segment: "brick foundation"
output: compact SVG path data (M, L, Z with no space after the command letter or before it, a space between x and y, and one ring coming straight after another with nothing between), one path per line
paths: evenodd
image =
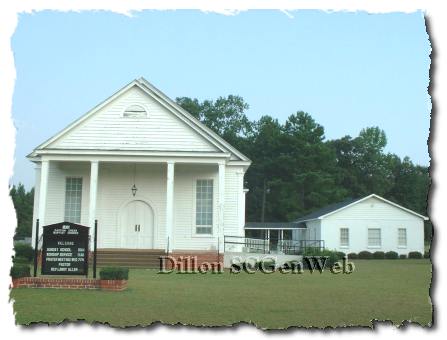
M215 251L174 251L167 255L175 260L174 269L179 270L189 270L203 268L205 271L207 266L209 270L213 269L210 267L218 267L223 268L223 254L219 254ZM166 269L173 269L173 265L172 261L165 261Z
M12 279L12 288L17 288L21 287L28 288L46 288L69 289L98 289L116 291L121 291L127 289L127 280L103 280L97 279L75 278L58 278L36 277L22 277L24 278Z

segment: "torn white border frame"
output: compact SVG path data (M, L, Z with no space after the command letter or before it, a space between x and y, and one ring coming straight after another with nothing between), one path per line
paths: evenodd
M8 184L12 175L15 140L15 132L11 118L11 108L15 77L15 71L10 39L17 26L18 13L39 11L48 9L62 11L107 10L131 16L133 11L148 9L200 9L206 12L215 12L227 15L235 15L239 12L251 9L278 9L283 11L285 15L292 15L286 10L307 9L320 9L330 11L366 11L371 13L412 12L420 9L425 10L430 21L430 37L436 53L436 72L432 74L435 85L431 93L436 109L436 143L432 142L432 157L435 157L435 170L432 174L436 189L432 188L430 217L434 221L436 237L436 290L432 296L437 308L435 316L436 332L430 331L431 335L439 335L445 332L447 321L440 302L446 300L442 288L447 285L440 259L444 258L446 247L440 246L446 243L442 222L445 218L443 197L447 197L446 185L442 182L440 174L447 174L445 157L441 154L442 146L447 145L447 134L443 134L443 127L447 126L444 112L446 107L445 98L447 93L446 72L447 39L442 39L442 32L447 32L447 21L444 10L443 1L431 0L422 1L410 0L341 1L333 0L281 0L277 1L263 0L240 1L230 0L204 1L168 0L164 1L124 0L58 0L21 0L7 4L5 0L0 3L0 133L2 144L0 155L0 205L2 213L2 226L0 274L3 289L2 302L7 304L2 322L4 331L9 330L11 336L44 336L48 339L63 337L67 339L91 336L97 332L111 337L128 336L130 332L117 332L108 327L70 326L52 328L38 327L35 334L29 334L30 330L25 330L15 327L12 312L12 305L8 304L9 268L11 263L7 260L11 254L11 241L16 222L12 203L8 195ZM185 338L216 337L231 335L242 339L252 335L266 336L251 326L243 326L237 331L230 329L222 331L210 330L200 330L188 327L179 328L165 327L156 327L149 335L171 335L181 332ZM374 336L378 334L399 337L403 336L413 338L429 335L419 327L409 327L410 331L399 332L392 327L381 325L376 332L356 331L341 331L328 333L303 331L287 333L279 336L311 336L315 339L323 336L364 337ZM133 331L131 336L138 337L147 336L144 331Z

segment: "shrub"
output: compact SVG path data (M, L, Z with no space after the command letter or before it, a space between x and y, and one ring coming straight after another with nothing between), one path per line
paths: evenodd
M382 251L377 251L373 253L373 258L376 259L384 259L385 257L385 253Z
M105 267L100 270L100 271L99 275L101 280L128 280L129 268L123 267Z
M398 256L400 257L398 258L403 259L407 259L407 255L403 254L402 254Z
M11 268L10 272L10 276L14 279L25 277L29 277L30 275L30 269L29 265L25 264L14 264Z
M430 252L426 251L424 253L424 258L430 258Z
M19 257L15 256L13 258L13 263L16 264L29 264L30 262L27 258L23 257Z
M327 249L321 250L317 248L308 248L303 255L305 256L303 257L327 257L327 259L325 263L325 268L330 268L337 262L341 260L344 257L339 255L343 254L344 256L344 253L333 251ZM305 268L307 265L307 261L304 261Z
M340 260L342 260L344 256L339 256L341 255L337 252L331 251L327 251L329 252L323 255L324 256L328 256L325 265L326 268L332 267L334 264Z
M348 255L348 259L358 259L358 254L356 253L349 253Z
M358 258L361 259L371 259L372 257L372 253L368 251L362 251L358 253Z
M398 257L398 253L394 251L389 251L385 253L385 258L390 259L397 259Z
M346 253L339 251L337 251L335 252L337 256L339 259L343 259L346 255Z
M423 257L421 253L416 251L411 251L413 252L409 252L408 257L408 258L415 259L421 259Z
M30 246L32 245L22 243L18 243L14 245L15 257L25 258L26 259L30 262L33 260L34 256L34 249Z

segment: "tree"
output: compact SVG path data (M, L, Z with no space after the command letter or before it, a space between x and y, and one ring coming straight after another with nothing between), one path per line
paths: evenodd
M293 115L282 125L276 120L268 116L264 116L254 124L254 135L252 141L252 148L249 155L253 162L246 175L247 183L250 189L247 199L247 218L251 220L260 220L260 214L263 210L264 195L266 196L265 221L289 221L309 212L316 207L320 207L333 201L342 198L345 192L342 188L335 187L335 177L336 167L335 154L331 148L324 143L324 128L315 122L311 116L307 113L300 111Z
M252 129L251 123L245 115L245 111L249 109L249 105L244 101L242 97L233 95L229 95L226 97L220 97L214 101L212 100L207 100L200 102L196 99L185 97L176 98L176 102L183 108L189 112L199 120L231 144L237 147L241 144L241 139L247 136L251 133Z
M201 107L201 103L195 97L194 99L187 97L180 97L176 98L177 105L179 105L188 112L196 118L196 119L201 120L201 112L202 108Z
M341 184L350 192L351 196L359 197L373 193L380 195L386 195L393 182L393 164L397 161L398 157L391 154L385 154L383 150L387 143L386 133L378 127L370 127L361 130L358 137L352 139L349 135L340 139L328 142L335 151L338 165L341 177Z
M285 140L284 145L289 151L284 163L284 171L289 173L289 178L288 183L285 183L283 201L292 199L290 203L289 210L285 215L289 220L297 218L315 209L344 198L346 191L341 187L337 187L337 165L335 152L325 142L324 128L313 119L310 114L300 111L289 117L284 126L284 136Z
M428 168L423 166L413 164L409 157L405 157L403 160L396 163L394 168L395 178L394 184L388 194L390 199L399 203L406 207L423 215L428 215L427 210L429 189L431 182ZM426 220L424 231L426 241L430 240L432 235L432 226L430 222Z
M274 196L278 185L277 180L280 176L281 171L278 165L277 157L280 156L283 148L281 139L282 131L281 126L277 120L269 116L263 116L258 121L253 123L253 135L245 140L247 145L245 149L247 154L253 162L245 175L246 184L249 189L246 203L247 205L246 213L248 221L260 221L263 208L263 202L264 190L268 190L269 193L265 195L266 197L265 212L265 220L272 220L271 215L279 212L274 209L276 205L270 203Z
M17 227L15 236L16 238L25 237L30 237L32 234L32 219L33 211L34 191L34 187L30 191L26 191L24 185L20 182L17 187L14 184L10 189L10 195L13 201L14 206L16 211L17 221Z
M361 195L365 195L371 193L375 193L379 195L385 195L385 194L392 183L392 176L391 169L387 163L392 161L393 159L382 152L387 143L386 133L378 127L370 127L368 128L362 129L359 135L354 141L354 166L358 174L361 178Z

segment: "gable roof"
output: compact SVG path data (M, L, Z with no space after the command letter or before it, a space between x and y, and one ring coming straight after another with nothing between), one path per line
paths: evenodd
M413 211L386 199L378 195L374 194L371 194L362 198L350 199L340 202L329 205L322 208L304 216L296 220L297 223L309 221L318 219L322 219L337 212L347 208L370 198L375 198L393 206L428 221L428 217L419 214Z
M239 161L251 162L248 157L243 154L227 142L221 137L198 120L150 83L142 77L134 80L119 90L111 96L99 104L62 130L38 146L34 150L28 157L38 154L38 150L43 150L53 143L61 138L92 116L101 109L114 100L135 86L155 100L182 121L219 150L224 153L229 153L234 155Z
M340 202L334 203L321 208L306 215L296 220L295 222L303 222L321 218L322 217L332 212L334 212L339 210L359 200L360 199L347 199L347 200Z

